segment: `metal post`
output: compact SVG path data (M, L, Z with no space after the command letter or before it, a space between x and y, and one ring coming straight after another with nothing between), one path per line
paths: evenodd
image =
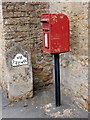
M60 88L60 73L59 60L59 53L55 53L54 55L55 69L55 94L56 102L56 106L60 106L61 105L61 101Z

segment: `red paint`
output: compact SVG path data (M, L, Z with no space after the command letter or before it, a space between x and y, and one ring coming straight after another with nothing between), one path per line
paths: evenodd
M51 53L56 53L69 52L70 46L70 39L69 41L70 37L69 22L69 20L67 16L63 14L58 13L56 14L48 13L46 14L42 14L42 18L41 23L42 21L42 26L43 34L42 32L43 46L43 51L50 54Z

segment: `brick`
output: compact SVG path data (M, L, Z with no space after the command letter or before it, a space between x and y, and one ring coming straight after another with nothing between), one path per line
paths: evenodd
M17 27L13 25L11 26L4 26L4 32L6 33L15 32Z
M29 38L29 32L14 32L10 33L5 33L4 35L5 39L9 40L15 38L17 38L15 39L22 37L20 38L27 37L28 36Z
M13 16L18 18L19 17L31 17L30 14L26 13L28 12L23 12L19 11L21 12L16 12L12 13L15 14Z
M7 25L14 25L21 24L30 23L30 18L28 17L23 17L23 19L21 18L15 18L5 19L4 24Z
M34 6L32 5L26 4L22 5L16 4L14 8L15 11L32 11L33 10L34 12Z
M10 18L14 16L13 13L14 12L3 12L3 18Z
M18 32L23 31L30 31L30 28L28 24L27 25L17 26L17 31L20 31Z

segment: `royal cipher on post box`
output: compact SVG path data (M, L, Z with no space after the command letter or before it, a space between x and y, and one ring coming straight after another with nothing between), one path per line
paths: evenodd
M70 39L69 26L69 20L67 16L63 14L59 13L44 13L46 14L42 14L42 20L41 18L42 26L42 30L43 34L42 32L43 42L43 51L50 54L54 53L58 53L69 52L69 48L70 44L69 39Z

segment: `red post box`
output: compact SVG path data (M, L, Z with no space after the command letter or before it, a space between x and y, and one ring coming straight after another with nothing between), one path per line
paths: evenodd
M42 24L43 36L42 34L43 40L43 51L47 53L52 54L54 55L55 67L55 90L56 102L56 106L60 106L61 104L61 100L60 85L60 72L59 57L59 53L68 52L69 52L70 47L69 49L70 44L69 40L70 36L69 29L69 21L67 16L63 14L57 13L58 14L52 13L48 13L46 14L42 14L42 21L41 19Z
M43 51L50 54L53 53L58 53L69 52L69 48L70 44L69 40L70 36L69 29L69 21L67 16L63 14L59 13L45 13L47 14L42 14L42 18L41 20L42 24L43 36L42 34L43 40Z

